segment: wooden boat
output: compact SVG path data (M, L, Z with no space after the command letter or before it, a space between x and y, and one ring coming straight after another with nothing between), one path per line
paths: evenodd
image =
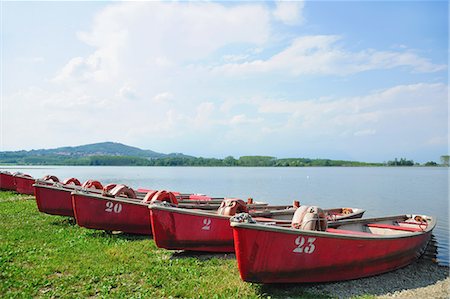
M315 212L316 207L310 207L311 209L301 221L286 225L261 223L246 214L241 214L231 219L231 226L233 230L236 256L241 277L244 281L263 283L296 283L325 282L347 280L370 276L390 271L407 265L420 256L424 251L431 237L431 233L436 224L435 218L422 215L403 215L375 218L347 220L327 223L326 218Z
M227 206L233 203L233 199L223 203L226 207L222 206L216 211L207 211L195 209L185 209L158 202L150 204L150 216L152 227L153 239L158 247L173 250L184 250L218 252L234 252L233 236L229 221L231 216L236 213L247 212L261 221L268 222L274 222L282 224L290 223L299 203L297 202L292 206L271 206L252 208L244 206L244 202L235 202L235 206ZM348 214L338 214L338 209L332 209L334 217L346 218L361 217L365 211L361 209L347 209Z
M62 182L55 176L49 175L41 179L38 179L34 185L36 200L39 211L47 214L64 216L75 217L74 213L71 193L76 190L89 191L88 193L101 194L105 191L111 190L117 184L110 184L103 186L99 181L93 180L89 180L82 184L75 178L68 178ZM213 201L218 199L209 197L205 195L193 194L182 194L178 192L172 192L178 200L194 200ZM147 189L138 189L136 196L141 199L151 190Z
M16 173L13 175L16 192L23 194L34 195L34 189L33 184L35 183L35 179L29 175L27 174L20 173Z
M14 175L7 171L0 171L0 189L3 190L15 191L16 190L14 182Z
M217 210L223 199L224 198L211 198L205 201L202 195L200 200L195 200L199 195L195 194L190 200L188 196L177 197L174 192L169 192L164 190L148 192L143 198L136 195L134 191L126 186L122 185L117 185L114 189L102 194L89 193L82 190L74 190L72 193L72 202L75 218L78 225L86 228L113 231L120 231L133 234L151 235L152 231L148 206L150 202L161 201L165 201L184 208L185 209Z
M137 200L134 192L122 184L122 189L113 188L110 196L100 194L88 193L79 190L72 192L72 204L76 221L79 226L94 229L98 229L112 231L122 231L135 234L151 235L150 221L149 216L145 213L148 204L146 204L147 199L143 200Z
M54 176L49 175L41 179L37 179L35 184L34 184L36 201L39 211L47 214L54 215L74 217L73 209L72 205L71 192L77 189L88 189L93 192L98 189L100 193L103 187L98 181L90 180L86 181L82 186L77 178L70 178L60 182L58 178Z

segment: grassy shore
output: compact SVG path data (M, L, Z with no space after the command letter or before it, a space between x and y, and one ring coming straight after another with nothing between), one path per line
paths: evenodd
M212 298L231 298L244 297L253 298L268 297L277 298L294 297L317 298L317 295L308 295L301 287L279 286L267 286L245 283L240 279L234 255L189 254L158 249L151 238L120 234L110 234L103 231L90 230L78 227L71 218L46 215L38 212L34 198L9 192L0 192L0 298L15 297L19 298L38 297L50 298L55 297L72 297L155 298L179 297Z

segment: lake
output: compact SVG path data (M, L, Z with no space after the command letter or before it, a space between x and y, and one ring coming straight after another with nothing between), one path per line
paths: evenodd
M29 174L36 178L40 178L48 174L56 175L60 180L70 177L76 177L82 182L88 179L97 179L103 184L114 183L122 183L134 188L143 187L153 189L162 189L178 191L185 193L202 193L214 196L236 197L244 199L251 197L258 201L264 201L274 204L289 204L298 199L302 205L315 205L325 208L346 206L366 209L365 217L400 214L424 214L438 217L438 223L433 232L437 242L437 261L444 265L449 265L449 206L448 202L449 182L448 168L436 167L300 167L296 168L220 167L132 167L68 166L34 167L2 167L0 170L17 171Z

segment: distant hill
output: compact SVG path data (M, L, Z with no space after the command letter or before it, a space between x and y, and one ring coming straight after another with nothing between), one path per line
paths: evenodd
M69 147L62 147L51 149L42 149L26 151L8 151L0 152L0 163L25 164L47 164L46 162L53 162L58 164L63 161L78 161L82 158L103 156L118 157L134 157L146 159L154 159L175 157L184 158L195 158L181 153L172 153L168 154L160 153L150 150L146 150L114 142L103 142L101 143L97 143L85 145Z
M32 150L25 153L28 155L56 155L77 157L81 157L97 155L114 156L130 156L150 158L158 158L167 156L166 154L160 153L150 150L143 150L139 148L126 145L120 143L112 142L103 142L101 143L97 143L85 145L70 147L61 147L53 149L46 149Z

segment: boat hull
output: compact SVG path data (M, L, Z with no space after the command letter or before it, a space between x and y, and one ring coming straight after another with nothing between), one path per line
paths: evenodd
M40 212L52 215L67 216L74 217L72 205L71 194L72 190L70 189L60 188L47 185L34 184L35 194L37 206Z
M35 179L34 178L18 176L15 176L14 179L15 184L16 188L16 192L23 194L34 195L34 189L33 184L35 183Z
M14 177L12 174L8 173L4 173L0 172L0 189L3 190L15 191L16 189L14 181Z
M347 280L370 276L386 272L406 266L422 254L431 236L431 231L424 233L415 233L408 236L393 238L379 238L375 237L334 235L326 232L317 232L297 231L290 229L281 230L273 229L254 229L251 224L233 224L233 232L235 243L235 250L241 278L245 281L263 283L296 283L325 282Z
M175 250L205 251L210 252L234 252L233 236L228 217L196 210L192 211L156 205L150 206L150 214L153 236L156 245L160 248Z
M148 210L148 205L137 202L133 202L129 200L114 198L110 198L98 195L79 192L72 192L72 202L75 218L78 225L86 228L111 231L120 231L131 234L150 235L152 233L150 221L150 216Z

